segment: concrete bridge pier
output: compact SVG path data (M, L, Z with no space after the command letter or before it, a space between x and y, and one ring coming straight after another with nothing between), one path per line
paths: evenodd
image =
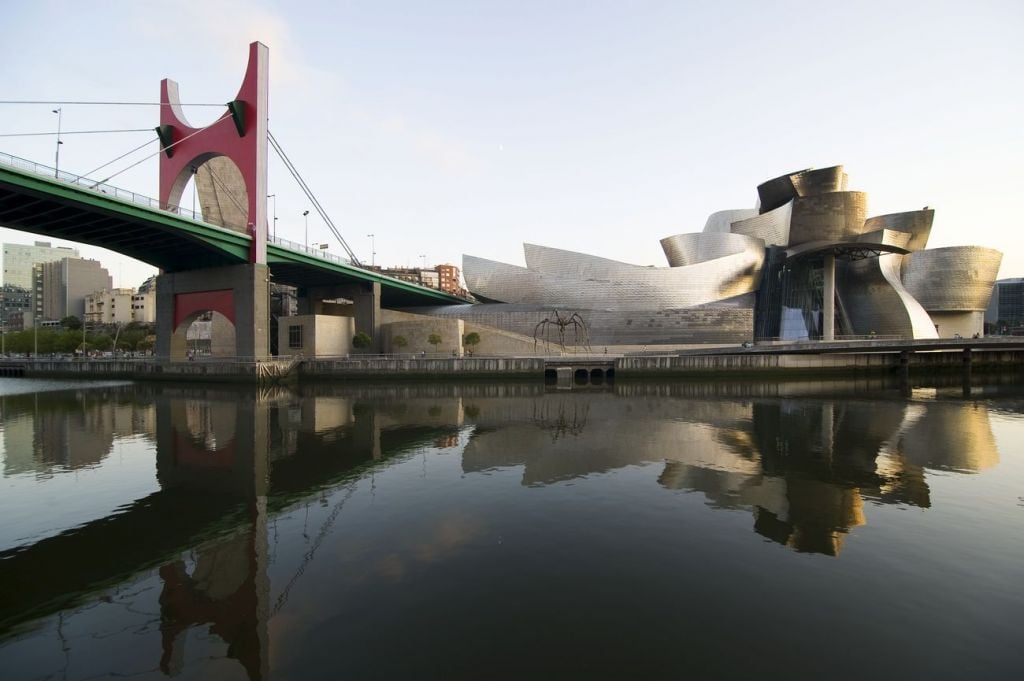
M234 326L234 344L228 348L214 340L215 354L230 355L240 358L265 359L269 356L269 270L266 264L244 264L231 266L160 274L156 280L157 328L156 356L173 361L185 361L187 357L186 333L189 326L205 312L218 312Z
M267 496L269 492L270 411L266 401L235 400L173 399L161 395L156 404L157 450L157 476L163 489L189 493L198 497L221 496L244 501L249 522L195 548L193 570L187 570L183 559L172 560L159 568L162 585L160 596L161 670L169 676L179 672L186 656L187 631L198 625L207 625L227 643L229 657L237 658L252 678L269 678L269 621L270 617L269 538L267 522Z
M353 316L357 333L361 332L370 336L373 342L371 346L371 352L381 352L381 335L380 331L381 319L381 285L375 281L356 284L338 285L322 287L312 287L299 291L299 314L334 314L342 316ZM344 299L353 301L350 308L335 306L323 302L337 299Z

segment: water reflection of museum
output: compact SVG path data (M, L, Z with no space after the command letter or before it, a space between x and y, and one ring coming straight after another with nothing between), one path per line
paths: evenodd
M120 438L145 438L156 441L156 476L161 488L110 515L0 554L0 570L18 626L94 599L107 585L132 578L147 566L158 565L160 670L173 675L184 667L189 630L205 626L254 680L268 675L269 621L288 599L288 584L276 584L273 602L268 571L268 518L368 470L405 460L411 451L462 448L462 469L467 476L496 469L521 470L523 486L555 486L627 467L654 467L655 491L700 493L711 508L752 512L755 533L796 550L838 556L848 531L865 523L865 502L931 506L927 469L979 471L997 464L998 456L985 403L968 401L832 398L679 399L655 386L617 386L614 391L565 394L524 386L403 387L400 400L388 391L298 396L286 391L263 394L134 387L97 394L86 391L39 397L33 395L0 398L4 421L5 475L44 474L100 465ZM13 623L1 609L0 630Z
M636 464L664 464L657 481L666 489L701 492L712 507L753 510L755 532L797 550L837 555L850 528L865 524L864 501L929 507L931 503L925 469L936 468L972 472L993 466L999 461L986 407L979 403L796 399L768 399L746 403L724 400L709 402L651 399L633 405L624 419L615 396L603 395L584 401L558 396L523 406L518 415L502 404L502 420L513 422L503 428L487 422L487 407L477 406L479 429L463 452L463 467L468 472L516 466L523 468L523 485L548 485Z
M700 491L714 508L752 508L756 532L799 550L836 554L848 529L865 523L864 501L930 506L926 468L978 471L996 464L998 457L985 405L971 402L832 399L689 400L635 397L625 402L608 392L584 396L540 393L508 398L481 390L437 398L414 396L398 402L329 394L303 398L282 392L263 407L247 407L234 400L190 399L184 395L142 401L117 391L79 391L50 397L22 396L4 398L5 475L98 465L110 453L116 440L141 436L158 439L161 484L174 484L200 472L207 477L237 468L238 429L254 432L253 449L271 466L294 473L296 451L343 447L347 464L382 458L414 422L436 429L422 443L440 447L457 445L452 429L471 431L462 459L465 472L521 466L525 485L545 485L634 465L664 463L658 480L665 489ZM299 479L323 470L305 456L308 469Z

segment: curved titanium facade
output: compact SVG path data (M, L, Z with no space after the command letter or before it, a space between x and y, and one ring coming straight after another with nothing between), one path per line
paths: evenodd
M467 286L473 294L493 301L567 308L620 310L627 309L668 309L694 307L756 291L760 279L763 253L745 251L685 267L665 268L642 267L555 249L534 248L531 258L544 269L530 269L467 255L463 256L463 272Z
M847 191L848 178L841 165L827 168L808 170L795 174L790 178L797 196L803 197L826 193Z
M661 239L660 242L670 267L683 267L745 251L753 253L764 253L764 242L760 239L739 234L710 232L675 235Z
M731 232L762 240L766 245L785 246L789 244L793 205L791 201L772 210L750 218L734 222L731 226Z
M555 308L563 314L577 312L584 320L591 345L595 350L600 345L637 345L712 343L736 343L750 339L753 320L752 300L744 306L720 306L677 309L657 309L647 306L619 310L579 308L560 303L556 305L502 304L464 305L409 308L409 312L464 320L468 324L474 324L497 329L507 333L518 334L530 347L538 322L552 318Z
M535 272L569 278L593 280L618 280L635 277L642 271L649 271L653 269L582 253L532 244L524 243L523 247L527 269Z
M718 211L711 214L708 218L702 231L705 233L726 233L730 232L730 227L733 222L755 217L759 214L759 210L755 208L751 209L734 209Z
M961 246L932 249L909 254L903 261L902 276L904 287L929 311L971 311L984 310L988 305L1002 258L1001 252L988 248L973 246Z
M881 229L864 233L857 237L856 243L873 244L880 244L884 246L897 247L904 254L910 251L909 245L913 235L908 232L886 229ZM892 252L896 252L894 248Z
M865 231L865 219L867 211L867 194L863 192L834 192L798 198L794 200L790 225L788 246L792 246L811 241L833 241L853 239Z
M601 342L674 343L717 337L712 324L724 324L722 338L752 337L765 338L830 338L833 334L878 335L923 338L981 333L982 315L993 289L1002 254L988 248L964 247L925 250L935 213L930 208L867 218L867 193L847 190L848 178L842 166L788 173L758 185L759 208L717 211L709 216L701 233L676 234L660 240L670 267L645 267L570 251L525 243L526 268L464 255L463 269L468 288L481 300L503 302L474 310L472 317L491 320L501 329L525 333L547 309L583 311L609 327ZM833 285L827 278L835 263L835 300L825 300ZM827 319L836 325L826 330Z
M900 263L905 256L892 253L851 262L837 263L837 287L842 308L846 313L853 333L860 335L874 334L918 339L937 338L937 333L934 324L925 309L904 287L900 279Z
M820 169L807 169L780 176L767 181L757 187L760 203L760 213L766 213L796 198L836 192L842 192L847 190L848 178L841 165Z
M864 231L869 232L881 229L886 229L909 233L911 237L906 247L910 252L922 250L926 247L934 217L934 210L926 208L921 210L889 214L867 218L865 222Z
M796 198L797 193L792 181L791 177L807 171L806 169L785 174L764 182L757 187L760 206L760 213L768 213Z

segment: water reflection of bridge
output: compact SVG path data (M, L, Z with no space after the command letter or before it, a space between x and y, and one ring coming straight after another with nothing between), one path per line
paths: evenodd
M160 670L171 675L183 667L190 628L206 627L253 679L267 676L270 622L348 498L341 496L294 576L270 594L268 516L324 490L342 488L361 475L428 446L451 446L458 432L472 432L462 452L462 470L468 474L500 468L521 468L523 485L554 485L630 466L656 466L659 489L699 492L711 507L750 510L755 533L799 551L838 555L849 530L865 523L865 502L931 506L927 469L983 470L999 460L984 401L956 399L902 399L898 388L868 401L843 393L842 383L743 389L741 398L721 393L721 386L669 385L617 386L613 393L545 393L542 386L408 385L388 388L315 386L304 394L136 386L38 396L1 397L6 451L17 441L56 437L75 442L73 455L57 460L40 448L14 461L23 470L48 471L94 465L108 455L118 437L144 437L155 443L158 490L108 516L0 554L0 632L24 629L45 616L94 600L98 593L154 568L160 582Z
M0 554L0 583L5 584L0 604L0 635L17 633L45 616L90 601L97 592L123 582L146 569L157 568L162 584L160 598L162 652L159 669L172 675L182 668L187 629L203 625L227 644L229 656L241 662L250 679L267 678L267 625L270 615L267 515L343 481L356 468L383 458L382 445L391 456L450 434L445 427L399 428L372 409L360 408L352 399L331 396L301 401L285 390L263 392L129 387L0 398L5 449L17 455L5 457L6 473L36 472L41 474L96 465L109 455L117 438L142 436L155 441L158 491L123 506L110 515ZM18 447L25 442L36 444L24 451ZM187 551L192 557L188 565L182 556ZM72 452L68 455L53 457L52 452Z

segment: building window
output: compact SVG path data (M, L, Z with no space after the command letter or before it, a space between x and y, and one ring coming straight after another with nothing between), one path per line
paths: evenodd
M303 340L302 335L303 327L300 325L289 325L288 330L288 345L290 349L301 349L303 346Z

